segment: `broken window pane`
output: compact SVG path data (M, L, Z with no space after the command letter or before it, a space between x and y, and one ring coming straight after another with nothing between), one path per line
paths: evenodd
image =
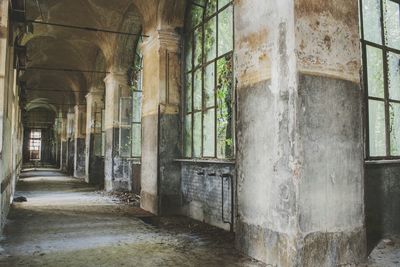
M202 137L202 112L195 112L193 118L193 156L196 157L201 157Z
M378 44L382 44L381 29L381 19L380 0L363 0L363 23L364 35L364 39Z
M382 50L380 49L369 46L367 46L367 64L368 86L368 92L369 96L383 98L384 96L383 65L383 61Z
M388 52L388 84L390 99L396 100L400 100L400 55L394 53Z
M192 155L192 114L190 114L185 116L185 120L184 137L184 156L187 157L191 157Z
M385 119L384 102L382 101L368 100L369 116L369 153L371 157L386 156L386 138L385 123Z
M205 69L204 82L204 102L205 108L211 107L215 106L215 96L214 98L215 90L215 84L214 63L210 63Z
M205 35L204 46L205 62L208 62L216 57L216 17L214 17L208 21L205 25L205 30L204 28Z
M203 127L203 156L206 157L215 157L215 109L213 108L208 110L204 112Z
M233 9L232 5L221 12L218 16L218 56L223 55L233 49L233 18L232 20L233 14Z
M217 61L217 103L218 107L217 112L217 158L229 158L233 156L233 140L232 117L232 77L233 73L232 64L232 56L227 56L222 58Z
M203 11L204 9L200 6L193 4L191 4L190 18L189 28L192 29L199 25L202 21L203 17ZM200 5L204 5L203 1L195 1Z
M389 0L385 0L383 1L384 5L384 20L385 40L385 44L388 46L396 49L400 49L400 11L399 13L400 8L400 4Z

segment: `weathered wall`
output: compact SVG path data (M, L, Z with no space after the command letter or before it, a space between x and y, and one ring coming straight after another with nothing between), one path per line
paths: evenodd
M182 214L192 218L215 226L227 230L231 230L231 224L227 223L232 221L232 200L232 193L235 194L235 164L220 164L198 163L182 162L181 178L182 206Z
M16 83L16 74L13 68L13 53L12 40L8 40L8 31L12 31L8 16L8 7L9 1L4 0L0 2L0 183L0 230L2 230L9 210L10 202L13 196L21 165L22 157L22 153L23 131L21 121L21 114L19 106L19 100L18 89Z
M363 190L362 94L359 82L360 57L358 43L357 1L338 1L324 5L318 0L280 1L235 1L235 43L238 110L237 144L238 200L237 246L246 253L269 264L281 266L328 266L361 262L365 255L365 240ZM263 64L266 68L254 68L252 64Z
M367 163L365 169L365 194L366 216L366 221L368 244L368 249L372 250L379 241L382 238L388 235L396 234L400 234L400 165L397 163Z

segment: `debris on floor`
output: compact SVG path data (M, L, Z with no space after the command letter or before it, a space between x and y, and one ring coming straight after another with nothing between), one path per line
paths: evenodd
M18 196L20 197L15 197L13 200L13 202L27 202L27 198L22 196Z
M102 196L112 197L111 198L112 200L117 203L122 204L133 204L133 206L139 207L140 205L140 196L137 195L131 192L111 192L99 191L95 191Z

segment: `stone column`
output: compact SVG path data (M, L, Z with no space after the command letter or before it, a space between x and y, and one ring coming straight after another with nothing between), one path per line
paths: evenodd
M86 131L86 154L85 158L86 162L85 167L85 172L86 182L99 185L103 183L104 176L103 172L104 168L101 158L101 137L102 139L101 130L101 112L104 106L103 93L102 91L93 89L86 97L87 108Z
M119 106L120 97L124 96L129 98L129 87L127 79L126 71L121 70L119 71L115 70L112 73L108 74L104 80L106 88L105 111L105 128L106 132L104 165L105 187L107 191L132 191L131 172L130 162L125 158L121 158L119 151L120 140L119 136L120 132L119 113L120 104Z
M142 125L143 137L142 151L141 196L141 207L155 214L166 214L177 213L180 206L180 165L173 160L179 157L180 123L179 111L180 95L180 37L173 29L154 31L143 45L144 65Z
M85 146L86 136L85 138L86 132L86 106L82 105L75 105L75 114L74 125L75 123L74 140L74 177L79 178L86 179L85 174Z
M68 171L67 170L67 148L68 144L67 133L67 120L66 115L60 112L60 170L64 172Z
M238 211L236 240L238 249L270 265L285 266L331 266L355 264L363 260L365 255L365 239L363 185L362 93L360 87L360 60L357 0L341 0L327 4L317 0L278 0L270 1L256 0L252 1L237 1L235 5L235 72L237 80L238 109L237 128Z
M66 170L67 174L72 176L74 173L74 158L75 152L74 154L75 148L75 141L74 143L75 135L74 133L75 129L75 122L74 124L75 117L75 113L72 108L68 111L67 116L67 145L66 156L67 154L66 163Z

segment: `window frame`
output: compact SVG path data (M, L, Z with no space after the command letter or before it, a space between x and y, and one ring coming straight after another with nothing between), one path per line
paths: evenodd
M399 160L400 156L391 155L390 111L389 111L391 102L392 103L400 104L400 100L391 99L389 95L389 77L388 56L390 52L400 56L400 49L393 48L387 44L385 28L385 21L384 0L378 0L380 4L380 25L381 37L380 35L381 45L365 39L364 25L363 0L359 0L359 10L360 32L361 38L360 38L362 54L362 63L364 96L365 113L364 115L365 125L364 129L365 139L365 154L366 160ZM369 100L378 101L384 103L385 149L385 156L370 156L370 145L369 112ZM382 56L383 90L384 88L383 98L379 97L369 96L368 72L367 53L367 47L378 49L382 52ZM386 0L399 4L399 13L400 11L400 0Z
M235 79L234 64L235 40L235 22L234 18L235 10L233 0L228 1L224 6L219 7L219 0L216 1L216 10L211 15L207 15L207 8L210 0L205 0L204 6L196 2L196 0L191 0L188 4L186 11L184 33L186 38L182 38L182 45L184 49L184 53L182 53L182 82L183 86L181 103L182 103L181 115L182 127L181 135L182 152L181 157L186 160L210 160L235 161L236 153L236 133L235 129L236 113L236 92L234 83ZM218 72L217 62L224 58L230 61L232 70L231 76L230 101L231 113L229 118L230 120L232 144L232 156L218 157L218 112L219 108L217 95L219 82L217 78ZM231 7L232 11L232 47L229 51L219 55L219 18L222 13ZM204 118L209 110L214 110L214 156L204 156ZM205 50L205 26L215 18L215 55L208 59ZM205 97L205 81L206 69L213 64L214 77L213 88L214 98L214 102L212 106L207 106L204 101ZM201 114L201 134L200 156L194 156L194 131L195 133L194 119L196 112ZM195 75L197 71L200 71L201 87L201 109L195 109L194 101L194 87ZM186 116L190 116L191 120L191 133L190 137L191 141L190 156L185 156L185 146ZM191 4L204 9L202 13L202 17L199 21L197 25L188 28L187 24L192 24L191 16ZM201 63L195 64L195 52L196 48L195 33L201 28ZM191 66L187 67L187 40L186 36L190 36L190 43L191 47L190 52ZM187 103L187 77L190 76L191 92L191 103ZM188 104L192 106L189 112L187 108Z

